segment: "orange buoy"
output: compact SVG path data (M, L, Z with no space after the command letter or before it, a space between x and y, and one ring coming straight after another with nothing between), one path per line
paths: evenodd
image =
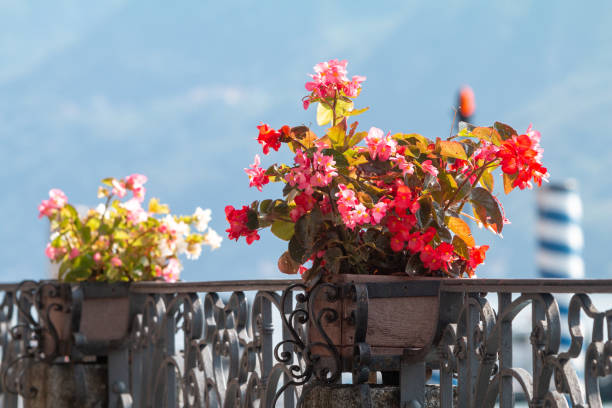
M471 87L466 85L461 88L459 95L459 112L462 118L469 118L474 114L476 106L475 101L474 93Z

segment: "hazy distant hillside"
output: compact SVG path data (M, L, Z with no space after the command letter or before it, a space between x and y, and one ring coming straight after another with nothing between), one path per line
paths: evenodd
M3 165L0 210L4 215L0 238L0 281L44 276L46 265L43 253L47 224L36 219L36 206L52 186L62 188L74 202L95 205L96 182L103 177L140 172L149 176L149 194L160 198L178 212L189 212L199 205L213 208L213 227L221 232L226 228L223 211L225 204L237 205L278 194L278 189L250 191L244 170L258 151L255 126L261 121L276 125L314 122L314 111L302 111L303 84L314 63L336 57L349 60L349 73L368 76L359 104L373 108L359 120L365 129L375 125L386 130L419 132L431 137L447 135L451 123L450 109L458 86L469 82L477 95L477 122L486 124L499 119L524 130L531 121L542 133L545 159L554 180L572 176L579 181L585 206L586 272L593 277L612 274L612 263L601 249L608 246L612 200L607 173L611 160L609 115L612 110L612 5L603 2L590 8L569 2L548 9L543 2L515 2L501 6L449 2L446 8L401 2L383 7L374 3L347 2L337 6L324 1L275 5L247 2L231 6L222 3L174 5L117 1L94 7L69 0L35 7L0 0L0 161ZM279 277L274 266L284 244L266 234L255 245L225 241L221 249L185 266L184 280ZM496 242L481 276L526 276L533 273L534 193L528 192L506 199L506 212L513 224L507 227L503 242ZM265 164L288 159L286 153L264 157ZM481 233L483 240L497 240Z

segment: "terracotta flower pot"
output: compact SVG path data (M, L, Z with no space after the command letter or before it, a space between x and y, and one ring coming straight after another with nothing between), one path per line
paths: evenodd
M128 335L130 318L129 283L97 283L89 282L74 284L51 282L46 282L41 285L39 292L39 312L42 331L41 344L45 360L51 360L58 356L70 355L77 351L83 354L94 355L106 354L109 349L119 347Z
M308 338L311 352L325 364L334 364L333 359L337 359L342 371L355 371L365 365L374 370L399 371L400 358L407 352L414 361L424 361L427 354L438 342L443 327L453 320L458 311L459 298L445 295L444 300L439 297L440 278L376 275L346 275L336 275L328 282L317 285L310 293Z

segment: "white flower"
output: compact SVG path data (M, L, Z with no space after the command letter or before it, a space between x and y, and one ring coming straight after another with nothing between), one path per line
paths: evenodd
M181 221L180 222L176 222L173 216L169 215L165 215L167 216L161 221L168 227L168 229L172 234L177 236L177 238L188 235L190 233L190 229L189 225Z
M95 207L95 211L101 215L105 213L106 207L102 202Z
M174 255L174 250L175 252L176 247L174 243L169 243L166 239L159 244L158 248L160 252L160 256L163 258L166 258L171 256Z
M176 251L177 255L183 254L188 252L188 244L183 237L184 236L177 236L176 243Z
M186 255L188 259L195 260L199 258L201 254L202 250L202 245L198 243L193 243L188 245Z
M135 198L133 198L123 203L120 204L121 207L127 210L128 214L127 219L135 223L140 223L146 221L148 218L148 214L141 206L140 202Z
M104 203L101 203L97 205L94 210L99 214L101 215L104 214L104 219L108 219L110 217L110 213L115 210L112 207L108 209L107 208Z
M195 219L196 224L195 225L196 229L200 232L206 231L208 224L211 220L211 210L209 209L204 210L198 206L193 215Z
M217 232L210 228L209 229L207 233L204 237L204 243L205 243L210 246L212 250L219 248L223 239L222 238Z

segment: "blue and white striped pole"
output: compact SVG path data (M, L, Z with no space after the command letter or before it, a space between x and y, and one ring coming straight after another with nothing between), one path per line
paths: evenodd
M582 252L584 244L583 235L580 223L582 216L582 205L577 190L577 184L573 179L560 182L550 183L539 189L537 198L538 206L537 237L538 244L537 257L537 265L540 277L545 278L570 278L577 279L584 278L584 263L582 257ZM567 319L570 295L558 295L557 300L561 314L562 328L561 344L563 350L569 348L570 340L567 324Z

